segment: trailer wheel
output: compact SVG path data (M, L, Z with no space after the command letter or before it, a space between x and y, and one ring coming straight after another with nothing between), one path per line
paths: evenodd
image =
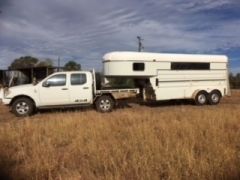
M24 97L20 97L22 98L18 98L15 100L14 101L12 105L12 112L18 117L24 117L29 116L33 113L34 109L34 104L32 100L28 98Z
M95 104L97 111L104 113L107 112L111 112L114 106L114 101L111 96L106 95L102 95L104 96L100 96L96 101Z
M208 103L211 105L215 105L219 104L219 103L221 99L221 95L219 91L215 90L214 90L209 94L208 99Z
M207 97L207 92L203 91L200 91L200 93L199 91L195 97L195 101L196 105L201 105L199 106L207 104L207 99L208 95Z

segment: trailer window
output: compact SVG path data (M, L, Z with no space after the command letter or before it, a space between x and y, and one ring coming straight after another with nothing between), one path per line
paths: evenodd
M136 71L144 71L145 68L145 64L143 63L133 63L133 70Z
M172 62L171 65L171 70L210 70L210 63L200 63L196 62L198 63L192 62Z
M81 85L86 83L87 79L86 78L86 74L71 74L71 85Z

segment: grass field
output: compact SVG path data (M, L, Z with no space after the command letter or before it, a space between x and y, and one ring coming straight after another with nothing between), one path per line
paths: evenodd
M200 107L188 104L180 105L165 103L154 106L131 105L132 107L118 109L111 113L105 114L98 113L91 109L59 112L54 111L48 112L42 112L29 118L19 119L10 114L6 107L0 106L0 179L6 178L11 179L113 179L184 179L240 179L240 92L234 91L232 96L224 99L221 104L214 106L208 106Z

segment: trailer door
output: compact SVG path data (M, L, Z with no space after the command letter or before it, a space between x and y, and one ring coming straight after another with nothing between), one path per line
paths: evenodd
M177 72L165 70L160 70L159 69L157 78L158 82L158 86L156 88L156 99L159 100L179 99L183 99L185 96L185 89L189 87L189 83L186 81L185 80L185 74L184 74Z

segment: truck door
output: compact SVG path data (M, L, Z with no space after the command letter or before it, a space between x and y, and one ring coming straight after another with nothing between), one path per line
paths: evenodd
M88 104L92 103L93 95L92 82L93 84L92 74L89 72L81 72L77 73L71 73L70 78L70 100L71 104Z
M69 104L69 91L67 81L67 75L63 73L64 74L57 74L50 77L39 85L39 92L40 106L60 105Z

